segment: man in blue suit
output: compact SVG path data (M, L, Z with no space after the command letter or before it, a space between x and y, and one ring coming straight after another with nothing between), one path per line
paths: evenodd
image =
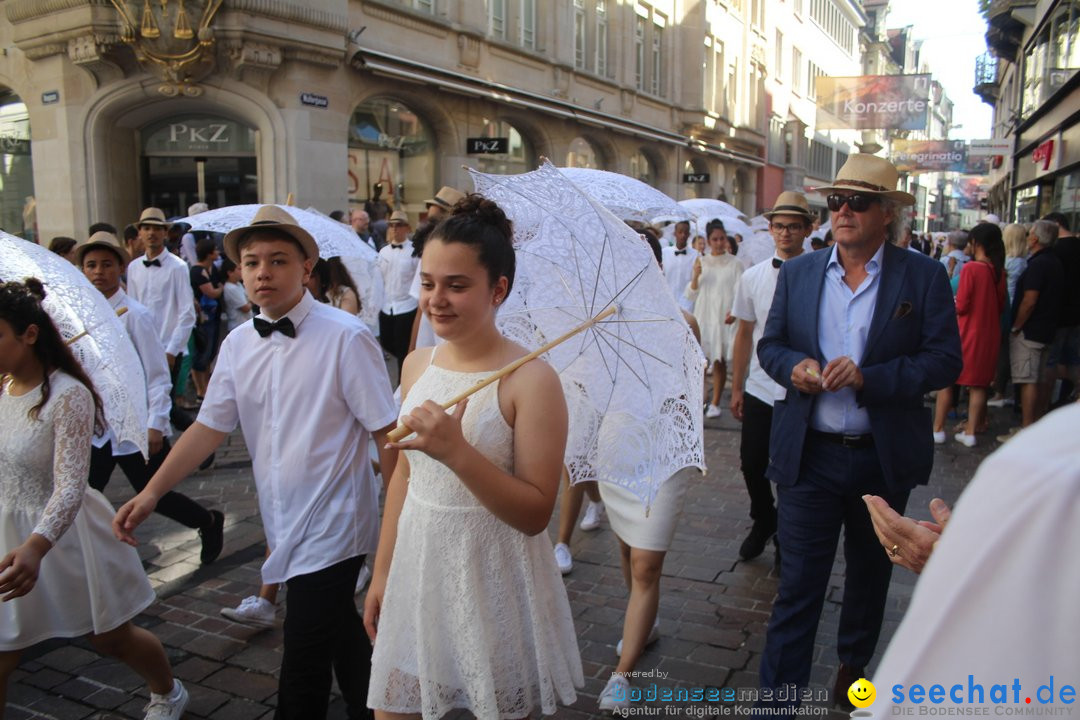
M806 687L809 681L815 637L842 526L846 573L838 635L839 670L833 700L846 706L848 685L864 675L879 636L892 565L879 546L862 495L880 495L902 514L912 487L928 482L933 460L931 415L923 400L924 392L951 385L960 374L962 357L954 305L944 266L924 256L896 247L890 242L901 225L903 208L914 204L913 195L895 189L899 173L886 159L854 153L842 167L832 185L817 190L827 194L835 243L831 250L803 255L784 263L758 353L761 366L787 393L774 406L767 477L777 484L779 545L783 548L780 585L768 628L760 675L761 688Z

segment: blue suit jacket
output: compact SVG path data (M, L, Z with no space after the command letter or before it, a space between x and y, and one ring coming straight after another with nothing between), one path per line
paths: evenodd
M864 379L863 389L855 395L860 406L866 408L886 484L895 492L928 482L933 462L932 425L929 408L923 406L924 393L952 385L962 369L962 354L954 303L944 265L925 256L886 243L876 303L860 368ZM793 485L797 481L804 442L815 397L795 390L790 380L793 367L808 356L826 365L818 344L818 316L825 272L831 251L822 250L794 258L782 266L764 334L758 345L758 358L765 372L788 391L785 399L775 401L767 476L780 485Z

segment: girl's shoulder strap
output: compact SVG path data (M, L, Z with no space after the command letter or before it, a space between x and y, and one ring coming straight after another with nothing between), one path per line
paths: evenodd
M436 354L437 346L433 346L431 349L431 353L430 355L428 367L432 366L434 362L435 354Z

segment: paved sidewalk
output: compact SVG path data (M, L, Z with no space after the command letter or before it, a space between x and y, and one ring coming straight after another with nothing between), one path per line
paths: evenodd
M188 717L234 720L272 717L280 662L281 626L264 632L227 622L218 612L257 591L264 546L248 455L238 432L218 454L215 467L185 480L180 490L226 513L225 551L210 567L198 566L199 540L195 533L156 515L138 531L145 542L139 550L160 600L137 620L161 637L176 671L193 695ZM726 412L722 418L707 423L705 439L710 472L690 486L680 528L665 564L660 607L661 638L639 661L638 671L655 671L659 686L757 687L757 670L777 581L772 571L772 550L750 563L738 562L737 549L749 526L748 501L738 466L739 425ZM84 640L46 642L27 651L9 689L7 718L100 719L141 718L147 690L139 678L125 666L92 653ZM585 686L574 706L558 711L557 718L596 718L596 699L614 667L626 600L614 536L605 523L600 531L574 534L574 571L566 577L586 676ZM992 427L982 445L971 450L952 442L938 448L931 485L913 491L908 513L928 518L927 503L936 494L952 504L995 443L992 438L1012 422L1011 409L991 410ZM834 644L845 565L838 557L819 631L811 683L831 689L837 663ZM915 579L909 572L895 571L878 659L907 607ZM131 488L119 471L109 484L107 497L117 505L131 496ZM345 717L341 699L334 699L330 717ZM831 711L830 718L838 720L847 714Z

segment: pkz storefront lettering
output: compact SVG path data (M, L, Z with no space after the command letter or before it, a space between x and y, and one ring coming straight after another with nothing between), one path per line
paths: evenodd
M467 138L467 154L504 154L508 152L509 138L504 137L496 138L479 138Z
M184 123L172 123L169 127L169 143L175 143L193 144L200 143L229 143L228 131L229 125L225 123L212 123L202 126L195 126Z

